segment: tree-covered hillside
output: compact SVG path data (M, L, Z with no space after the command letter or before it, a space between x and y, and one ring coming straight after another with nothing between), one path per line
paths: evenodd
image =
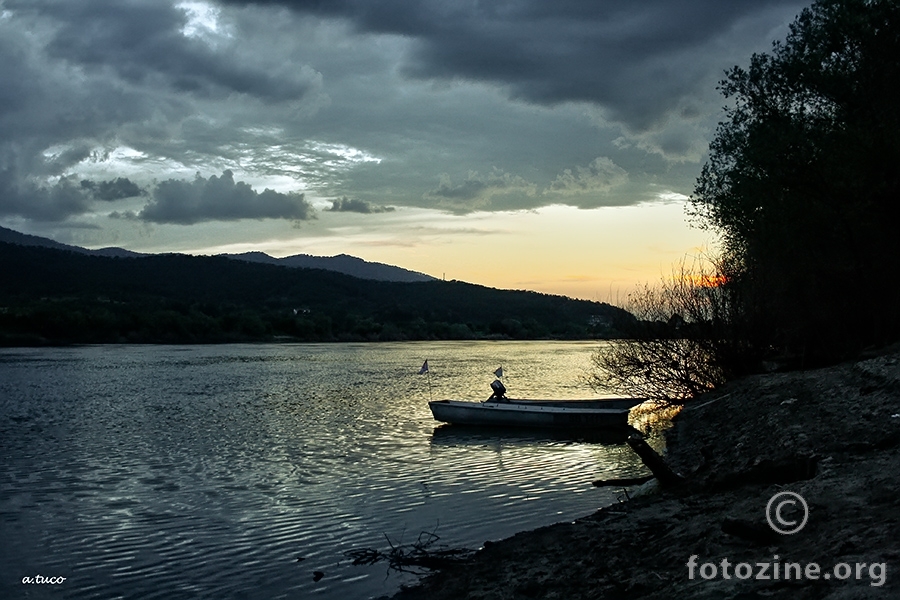
M398 340L496 338L525 339L615 337L621 324L632 318L628 313L611 305L531 292L498 290L456 281L402 283L369 281L327 271L240 262L222 257L199 257L183 255L154 255L138 258L90 256L59 250L0 243L0 344L143 342L215 342L283 339L305 341Z

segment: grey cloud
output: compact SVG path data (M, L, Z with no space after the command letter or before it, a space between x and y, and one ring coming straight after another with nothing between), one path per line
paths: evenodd
M767 47L774 34L802 5L788 0L717 2L710 0L651 0L452 2L433 0L338 0L305 2L285 0L210 0L224 30L184 36L189 18L178 0L0 0L0 214L58 221L95 210L134 191L110 184L122 175L152 196L112 206L138 219L183 223L285 214L313 215L305 204L271 191L231 209L198 201L189 178L167 189L164 181L197 171L220 174L227 168L280 182L292 180L319 197L367 198L395 206L422 206L458 212L531 208L558 201L584 206L638 202L649 185L665 177L665 187L689 194L720 103L714 84L724 69ZM624 185L589 161L602 154L629 173ZM126 159L93 158L92 153L133 149ZM376 204L332 205L331 211L377 210Z
M623 136L613 141L614 145L620 150L631 148L637 148L649 155L657 155L661 157L670 165L674 163L697 163L701 161L707 150L709 135L712 130L711 123L691 118L686 118L679 120L674 120L658 130Z
M566 168L550 185L550 191L565 194L578 194L588 192L597 192L604 193L608 192L613 188L628 183L628 173L607 157L598 157L587 167L577 166L574 171Z
M261 192L254 191L251 186L243 182L235 182L231 170L225 170L220 177L211 176L207 180L198 175L193 181L171 179L158 183L152 192L152 199L135 217L141 220L158 223L167 223L187 225L208 221L230 221L244 219L278 219L303 220L314 218L313 209L301 193L281 193L268 189Z
M89 191L95 199L106 201L113 201L147 194L147 192L136 184L127 178L119 177L114 180L102 181L98 182L87 180L82 180L80 185L84 189Z
M124 3L119 0L94 0L90 2L57 2L50 0L6 0L9 9L26 14L38 14L56 24L45 47L48 55L56 59L99 70L113 70L122 80L135 84L160 85L201 97L224 96L233 93L246 94L268 101L297 101L321 86L320 76L310 68L243 51L238 42L226 47L214 48L200 39L185 36L182 31L187 22L186 12L174 5L153 0L141 0Z
M379 206L366 201L365 200L343 197L333 201L333 206L328 210L331 212L354 212L363 214L380 213L394 211L395 207L385 206Z
M579 1L512 0L500 3L461 3L439 0L403 1L337 0L326 2L300 0L222 0L226 3L282 5L303 13L348 20L360 31L397 34L417 40L415 51L404 66L404 72L416 78L467 79L506 85L511 96L537 103L588 102L604 106L610 117L637 131L659 125L682 100L704 92L730 64L720 64L724 50L748 46L756 51L759 31L746 41L736 38L735 29L770 10L778 15L764 20L766 29L794 16L807 3L794 0L648 0L640 3L632 0Z
M33 219L57 221L90 211L92 200L114 200L136 195L138 184L109 173L107 182L103 176L78 177L78 164L101 165L109 157L97 150L128 146L145 153L149 163L202 167L219 157L224 140L235 139L231 119L245 125L298 113L298 101L316 103L322 78L310 68L271 52L257 51L257 45L238 38L216 47L182 34L186 13L170 3L140 0L125 3L100 0L77 2L3 0L0 24L0 164L0 215L19 215ZM200 138L189 126L200 120L211 134ZM45 183L75 173L76 179L55 185ZM265 195L270 211L284 198ZM89 182L81 188L77 183L81 178ZM296 208L281 213L299 214ZM143 175L148 179L160 170Z
M438 199L441 208L457 212L467 212L481 208L485 208L492 204L494 196L503 195L513 195L520 198L524 196L532 197L536 196L537 186L521 177L495 168L490 173L482 175L476 171L470 171L465 180L455 185L448 174L442 174L438 187L426 192L426 198Z
M52 186L40 186L31 182L21 181L5 172L0 172L0 216L16 216L43 222L58 222L87 212L90 206L90 197L77 183L70 179L62 179Z
M72 56L55 58L48 55L47 44L51 41L54 20L30 13L27 8L0 19L0 81L0 139L5 147L15 141L19 148L31 152L41 151L54 144L63 143L86 152L99 141L112 138L120 125L144 120L156 115L172 118L175 112L185 113L187 107L183 101L160 96L158 87L139 89L124 84L104 68L83 68ZM117 54L110 48L110 60ZM79 159L71 155L70 161Z
M152 113L165 114L167 107L149 100L153 93L139 93L118 84L103 73L91 73L57 60L48 60L43 46L49 27L34 20L33 15L23 15L7 10L0 19L0 110L0 202L0 215L18 215L45 221L58 221L88 211L93 196L68 178L71 166L90 157L97 145L115 139L117 130L124 124L140 121ZM45 182L66 175L60 183L51 186ZM4 2L3 9L12 9L16 2Z

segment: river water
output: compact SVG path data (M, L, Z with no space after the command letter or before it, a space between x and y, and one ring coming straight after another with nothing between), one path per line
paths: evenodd
M447 546L475 548L525 529L577 518L616 501L615 492L590 486L593 478L634 475L642 468L627 447L561 439L530 433L461 431L438 427L427 406L428 398L486 399L494 370L502 364L511 397L578 398L595 396L578 378L588 371L596 342L424 342L372 344L291 344L199 346L97 346L51 349L3 349L0 359L0 598L310 598L352 600L390 595L416 577L388 571L386 565L352 566L345 551L414 543L421 532L434 532ZM57 584L21 582L35 576L66 578ZM429 374L417 374L424 360L429 359Z

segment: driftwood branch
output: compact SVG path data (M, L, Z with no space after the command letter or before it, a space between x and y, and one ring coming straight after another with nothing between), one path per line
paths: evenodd
M650 470L658 481L661 487L673 487L679 485L685 481L684 477L674 471L667 465L662 457L648 445L641 435L637 434L633 434L628 437L627 442L634 452L640 457L642 461Z
M631 478L619 478L603 480L596 480L591 483L597 487L625 487L629 486L640 485L655 478L652 474L646 476Z
M472 551L467 549L455 549L442 546L433 547L440 538L433 532L421 532L416 542L406 545L394 544L386 534L385 537L391 549L386 553L375 549L369 548L356 549L345 552L345 556L352 559L352 565L369 565L386 560L389 569L404 572L418 572L418 569L439 569L463 561L471 556Z

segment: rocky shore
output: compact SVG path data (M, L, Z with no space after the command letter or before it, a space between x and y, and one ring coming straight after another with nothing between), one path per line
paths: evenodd
M468 561L433 573L415 587L401 591L394 600L631 599L813 599L844 600L900 597L900 351L895 351L825 369L761 375L738 380L695 401L676 417L674 426L666 434L666 461L687 479L681 486L647 491L654 483L629 490L630 499L572 523L561 523L488 544ZM796 526L807 516L805 526L794 534L776 534L767 521L767 506L776 493L798 493L809 509L805 512L796 497L781 496L772 504L770 514ZM794 502L776 514L776 507L786 499Z

